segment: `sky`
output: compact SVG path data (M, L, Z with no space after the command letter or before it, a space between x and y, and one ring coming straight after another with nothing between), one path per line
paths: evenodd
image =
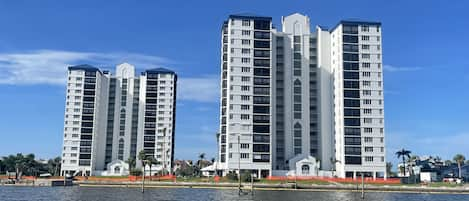
M443 1L333 1L311 1L307 0L283 1L240 0L236 1L77 1L0 1L0 156L17 153L35 153L40 159L61 155L65 101L66 66L87 63L113 71L116 65L122 62L128 62L136 66L138 71L155 67L165 67L176 71L179 76L177 100L175 155L177 159L195 159L199 153L206 153L208 158L214 157L216 152L216 141L215 134L218 130L219 112L220 27L229 14L250 13L273 17L273 22L279 29L281 17L297 12L308 15L311 19L312 28L318 25L332 27L342 19L362 19L382 22L384 77L386 149L388 161L397 162L394 152L403 147L418 155L437 155L447 159L460 152L469 157L469 88L468 52L464 47L469 44L469 15L467 11L469 3L462 1L447 3Z

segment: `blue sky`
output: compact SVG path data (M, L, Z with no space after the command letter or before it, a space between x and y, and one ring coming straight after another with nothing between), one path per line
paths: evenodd
M469 5L463 2L423 1L274 1L118 1L0 1L0 112L0 156L18 152L32 152L43 158L61 155L65 94L65 70L67 65L88 63L111 69L117 64L125 61L134 64L140 70L157 66L168 67L178 72L180 78L177 108L176 158L197 158L197 153L204 152L210 157L216 155L215 134L218 128L218 89L220 26L229 14L249 12L273 17L275 25L280 28L280 17L297 12L309 15L313 27L318 24L333 27L340 19L355 18L381 21L383 25L383 56L385 68L385 114L388 160L395 162L394 152L398 149L404 147L420 155L438 155L447 159L459 152L469 157L469 89L468 50L464 47L469 44L469 16L466 9Z

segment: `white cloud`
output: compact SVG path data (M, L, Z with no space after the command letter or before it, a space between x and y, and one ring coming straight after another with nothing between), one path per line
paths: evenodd
M421 67L400 67L389 65L385 65L384 64L383 69L390 72L403 72L414 71L418 71L424 69Z
M67 66L86 63L98 66L106 66L113 65L124 62L130 62L138 68L152 68L162 66L171 62L170 60L161 57L131 53L107 53L85 52L80 52L56 50L39 50L19 53L0 53L0 84L50 84L61 85L65 84Z
M219 87L219 80L217 76L210 76L199 77L183 78L178 78L178 99L183 100L188 100L202 102L218 102L220 94Z
M146 69L165 66L174 62L166 58L148 55L132 53L108 53L86 52L67 51L57 50L39 50L19 53L0 53L0 84L21 85L46 84L57 85L65 85L66 81L66 72L68 66L87 63L101 68L113 70L115 65L124 62L130 63L140 69ZM178 99L183 100L203 102L218 102L219 98L219 85L218 76L212 75L199 77L180 77L178 81Z

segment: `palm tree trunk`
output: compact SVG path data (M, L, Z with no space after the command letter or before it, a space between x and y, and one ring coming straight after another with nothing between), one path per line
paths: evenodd
M403 155L402 160L403 158L403 163L404 169L403 167L404 173L403 175L405 178L406 174L406 169L405 162L405 158Z
M458 161L458 171L459 175L458 173L460 179L461 177L461 162Z
M151 173L152 165L150 164L149 172L150 176L150 179L148 180L152 181L152 174Z

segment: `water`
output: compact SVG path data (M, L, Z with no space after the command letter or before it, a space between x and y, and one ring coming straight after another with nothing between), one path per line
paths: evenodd
M238 196L237 190L198 189L180 188L148 188L143 195L138 188L107 188L85 187L0 187L0 200L3 201L99 201L200 201L213 201L217 200L236 201L240 200L245 201L265 201L269 200L274 201L363 201L360 197L360 193L354 192L315 192L293 191L255 191L254 196L248 195ZM425 194L393 193L370 193L366 193L366 201L460 201L469 201L469 195L443 194Z

